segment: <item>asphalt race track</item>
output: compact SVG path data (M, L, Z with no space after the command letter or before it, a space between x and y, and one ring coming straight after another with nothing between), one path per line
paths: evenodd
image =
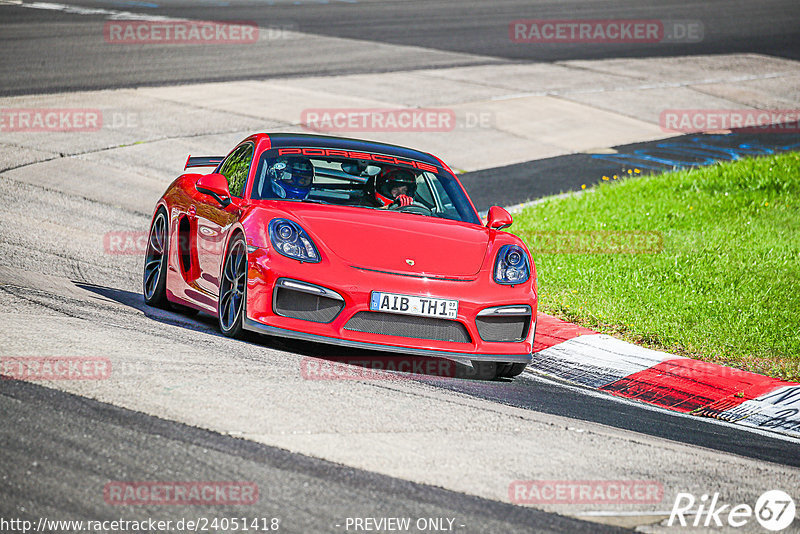
M349 517L372 517L378 512L401 517L458 517L459 530L470 532L529 532L533 524L538 532L616 532L614 529L528 508L518 507L363 471L159 419L25 383L12 383L5 387L0 401L8 418L4 422L2 436L4 458L47 458L33 467L37 476L32 476L29 462L4 463L4 476L14 481L3 490L4 518L17 505L51 518L74 517L75 509L55 496L85 503L83 512L96 521L118 519L117 511L96 500L96 490L106 482L102 476L127 477L142 480L158 479L166 468L178 480L211 480L223 473L257 483L261 492L258 505L246 510L250 517L282 518L282 532L330 532ZM147 516L162 520L197 516L197 511L189 507L163 508ZM221 517L236 517L243 511L232 506L214 511Z
M260 1L190 2L176 1L151 2L69 1L59 3L152 15L207 20L255 21L260 27L275 28L275 39L260 42L257 46L207 47L140 47L136 50L110 51L101 37L103 16L77 15L67 18L57 10L36 10L3 6L0 69L3 79L0 95L79 89L125 87L166 83L268 78L274 76L379 72L512 62L544 62L585 59L705 54L756 53L800 59L798 21L800 5L792 0L753 2L707 1L603 1L531 2L526 0L470 1L443 0L381 1ZM648 44L614 44L600 47L577 44L532 46L510 42L507 25L517 19L567 19L573 17L601 19L613 18L702 21L704 36L702 43ZM313 35L346 39L332 46L324 40L295 46L281 38L281 28ZM386 44L416 47L418 53L399 56L385 49Z
M482 382L469 379L470 368L459 366L459 378L424 376L353 380L312 380L302 372L307 362L376 358L375 354L252 335L242 342L220 336L215 319L203 314L193 317L146 307L141 296L141 256L108 254L101 241L111 230L142 232L150 222L153 193L161 193L189 151L232 145L248 131L272 128L273 122L212 109L207 116L174 102L154 110L180 134L132 141L117 132L100 131L86 144L80 134L66 134L49 148L47 137L11 138L0 127L0 197L0 356L89 356L109 359L113 369L108 380L36 383L0 380L0 532L17 532L1 520L176 520L182 518L280 518L280 532L366 532L347 523L349 518L453 519L452 527L413 529L409 532L613 532L636 528L643 532L671 532L665 523L678 493L719 494L727 504L750 503L768 489L796 490L800 467L798 439L674 413L601 394L526 372L513 380ZM731 2L521 1L330 0L64 1L24 7L14 0L0 0L0 107L28 106L50 94L43 106L73 107L69 95L77 91L152 87L179 93L184 84L338 76L494 66L656 57L760 55L800 60L800 4L795 1ZM494 204L509 206L596 182L603 174L652 163L666 141L697 157L696 146L718 142L712 133L614 144L613 150L575 153L470 171L462 176L480 211ZM705 38L694 43L525 46L509 41L510 20L566 18L702 21ZM252 46L106 46L101 33L110 13L127 12L157 17L250 21L273 31ZM257 485L260 499L253 505L128 506L108 503L103 488L112 481L211 481L246 481ZM654 481L664 488L662 500L648 503L511 503L508 487L516 480ZM742 132L724 142L784 151L800 145L798 134L751 135ZM327 78L310 78L308 95ZM572 72L593 70L582 63L568 66ZM168 154L170 162L151 160L151 154ZM71 532L79 529L50 527L47 532ZM96 98L121 98L109 90ZM669 165L651 164L654 173Z

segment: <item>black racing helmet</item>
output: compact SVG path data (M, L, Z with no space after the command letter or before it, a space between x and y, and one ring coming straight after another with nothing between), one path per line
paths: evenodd
M404 194L413 197L416 191L416 180L414 174L410 171L403 169L393 169L378 177L376 185L376 193L381 196L390 201L394 201L397 195L392 195L393 189L405 186L407 190Z

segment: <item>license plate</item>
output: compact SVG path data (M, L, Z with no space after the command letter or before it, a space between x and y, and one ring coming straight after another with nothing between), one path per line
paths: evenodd
M458 311L458 300L445 299L430 297L423 297L390 293L374 291L371 293L370 310L383 312L448 319L456 319Z

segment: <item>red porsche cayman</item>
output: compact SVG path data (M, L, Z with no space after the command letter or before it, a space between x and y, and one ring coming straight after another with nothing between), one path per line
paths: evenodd
M166 307L176 304L216 315L223 335L236 337L245 329L265 334L351 347L385 350L417 356L443 357L466 362L495 378L519 375L531 359L537 307L536 270L524 242L502 229L512 224L511 216L500 207L490 208L485 226L457 178L443 162L430 154L387 144L325 136L259 133L246 138L225 157L188 157L186 168L215 167L213 174L183 174L172 183L157 203L151 224L142 288L147 305Z

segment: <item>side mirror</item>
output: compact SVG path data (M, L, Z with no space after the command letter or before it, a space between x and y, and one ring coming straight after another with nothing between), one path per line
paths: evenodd
M504 209L498 206L494 206L489 209L487 217L486 227L498 230L511 226L513 220L511 215Z
M195 187L198 192L211 196L217 200L223 208L228 206L231 202L227 179L223 175L216 173L201 176L197 181Z

